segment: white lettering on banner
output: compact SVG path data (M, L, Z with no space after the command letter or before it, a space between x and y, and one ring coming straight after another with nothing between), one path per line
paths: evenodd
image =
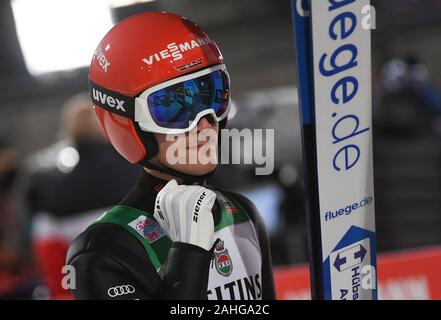
M147 57L141 60L148 65L152 65L155 62L159 62L163 60L172 57L174 62L183 58L183 53L187 51L192 50L195 48L205 46L213 42L208 38L197 38L197 39L178 44L174 42L167 45L166 48L158 52L152 54Z
M367 239L359 241L348 236L345 248L341 250L334 250L347 232L354 226L371 232L375 232L372 148L371 109L371 53L370 30L362 27L363 8L369 5L369 0L329 0L325 1L311 1L312 36L313 46L315 119L318 184L322 249L323 261L329 261L330 283L329 293L332 299L370 299L374 297L373 289L362 287L364 265L372 265L375 271L375 248ZM356 210L357 214L345 214L334 208L345 208L351 203L351 212ZM362 206L358 204L367 194L372 201L369 205ZM376 282L375 274L371 274L373 287Z
M380 282L379 287L379 296L381 300L431 300L430 288L430 284L429 280L424 274L420 274L418 275L414 275L403 278L391 278L386 281Z

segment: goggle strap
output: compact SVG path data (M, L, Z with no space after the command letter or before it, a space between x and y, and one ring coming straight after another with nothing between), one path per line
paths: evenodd
M132 119L134 119L135 111L135 97L131 97L123 95L114 91L104 88L89 80L89 90L90 96L93 102L98 106L110 112Z

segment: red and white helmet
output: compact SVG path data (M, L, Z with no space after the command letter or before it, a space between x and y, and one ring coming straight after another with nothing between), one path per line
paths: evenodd
M214 41L207 36L196 24L185 18L170 13L158 12L148 12L132 16L120 22L107 33L98 46L93 56L90 68L89 79L91 95L99 121L111 143L122 156L132 163L142 163L154 156L157 152L157 144L151 132L143 131L135 120L134 99L151 87L175 78L218 65L223 65L223 57ZM226 125L226 118L220 122L221 129Z

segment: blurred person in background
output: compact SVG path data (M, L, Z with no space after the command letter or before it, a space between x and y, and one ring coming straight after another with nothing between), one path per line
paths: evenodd
M415 55L410 54L402 58L394 58L385 63L381 71L381 76L376 94L377 104L375 110L376 122L380 130L385 133L394 136L403 137L404 135L415 136L428 130L441 132L440 122L441 116L441 93L433 79L429 68Z
M21 242L21 236L22 232L20 222L17 217L13 199L14 189L14 182L19 165L15 150L9 140L4 137L0 137L0 299L28 299L32 296L32 292L38 284L35 273L32 266L19 249Z
M410 54L404 57L397 57L387 61L382 68L376 102L373 111L373 116L376 129L374 133L374 148L376 203L376 219L378 242L378 247L380 251L395 250L441 243L441 196L441 141L440 137L441 101L440 90L431 75L431 71L424 62L414 55Z
M0 299L19 298L28 298L35 284L31 281L32 275L26 267L16 249L18 240L19 227L15 218L12 202L12 187L18 164L16 156L14 151L5 138L1 137L0 140Z
M11 188L17 167L17 163L14 151L2 139L0 142L0 267L3 271L4 267L11 266L16 262L16 254L13 249L14 247L14 230L17 230L13 216Z
M121 200L136 180L140 169L130 165L119 156L108 142L98 123L87 93L81 93L69 99L63 108L60 125L64 138L53 145L30 156L25 162L25 168L17 181L17 204L22 216L18 218L28 231L25 221L31 221L30 244L31 252L41 278L42 286L35 291L34 298L70 298L69 292L62 288L63 268L68 247L72 240L77 236L108 207Z

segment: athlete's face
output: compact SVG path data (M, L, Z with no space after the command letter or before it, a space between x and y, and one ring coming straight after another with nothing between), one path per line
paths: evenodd
M161 165L186 174L199 176L207 174L215 169L217 165L217 141L219 129L218 123L214 121L212 123L205 117L199 121L197 126L190 132L178 136L174 135L154 134L158 143L159 149L154 161Z

